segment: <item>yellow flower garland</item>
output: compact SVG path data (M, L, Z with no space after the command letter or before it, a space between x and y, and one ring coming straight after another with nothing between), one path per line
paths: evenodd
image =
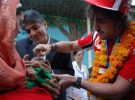
M125 31L121 38L119 43L115 44L112 54L108 57L107 53L106 55L106 50L105 43L106 42L102 41L101 48L100 50L95 52L95 55L94 62L91 75L90 80L90 82L93 82L106 83L114 81L114 77L115 79L117 75L119 70L123 65L123 62L130 56L131 48L132 50L131 46L134 41L135 43L135 22L132 22L129 27L129 29ZM102 67L106 68L106 69L105 72L101 73L99 73L99 72ZM108 61L109 58L110 64L110 65L108 69L105 67L107 67Z

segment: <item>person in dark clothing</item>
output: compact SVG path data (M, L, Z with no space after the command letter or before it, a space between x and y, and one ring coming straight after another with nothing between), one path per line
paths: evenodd
M24 58L29 55L29 63L29 65L27 60L27 63L29 66L31 62L30 61L35 56L33 52L33 48L38 44L47 44L54 43L58 42L58 41L52 38L50 38L46 30L47 26L47 24L43 17L36 11L34 10L29 10L24 13L24 15L23 26L25 31L27 32L29 36L28 38L17 41L15 46L21 57L22 58ZM73 69L71 57L70 53L63 53L52 51L50 53L46 55L46 59L48 59L51 65L53 72L57 74L67 74L74 75L74 71ZM58 97L57 100L66 100L66 91L62 91Z

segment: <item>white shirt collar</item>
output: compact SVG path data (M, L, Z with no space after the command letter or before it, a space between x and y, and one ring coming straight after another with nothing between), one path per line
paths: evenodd
M84 72L84 69L81 63L81 70L79 67L76 61L72 62L74 63L74 67L77 67L74 69L76 69L81 72Z
M48 34L48 42L47 42L49 45L50 41L50 36Z

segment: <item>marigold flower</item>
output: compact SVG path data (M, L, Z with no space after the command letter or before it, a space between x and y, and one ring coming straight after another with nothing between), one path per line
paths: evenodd
M123 63L130 55L130 50L132 50L131 47L133 41L135 41L135 22L133 22L132 24L131 22L129 29L125 31L121 38L119 43L115 44L115 45L113 49L112 53L108 58L108 56L106 52L107 51L106 48L105 43L102 39L101 48L100 50L95 52L95 56L93 66L91 75L90 80L92 82L98 82L105 83L112 82L115 78L119 70L123 65ZM104 73L100 74L99 73L99 69L104 66L106 68L108 64L108 60L110 62L110 66Z

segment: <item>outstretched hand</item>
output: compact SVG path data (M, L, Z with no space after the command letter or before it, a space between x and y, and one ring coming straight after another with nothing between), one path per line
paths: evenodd
M34 54L37 56L42 56L49 53L50 52L52 48L50 44L38 44L33 50Z
M52 74L52 77L57 79L59 82L59 86L60 86L62 90L66 89L72 85L74 84L72 83L75 83L77 79L76 77L66 74L56 75L58 74Z
M48 81L50 85L44 84L46 83L41 83L41 86L49 91L53 97L53 98L57 98L60 93L60 85L59 87L58 83L56 79L51 79L53 80L46 79L46 81Z

